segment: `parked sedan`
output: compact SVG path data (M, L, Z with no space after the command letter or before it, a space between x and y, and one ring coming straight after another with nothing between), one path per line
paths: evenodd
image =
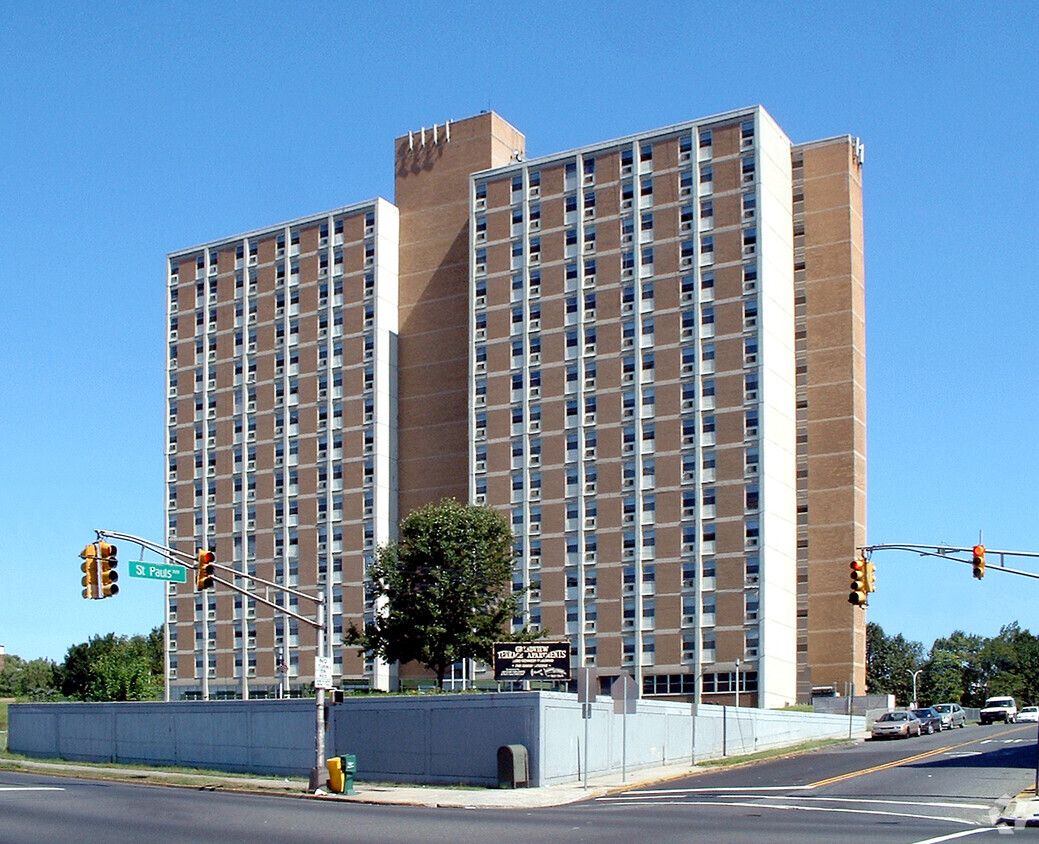
M883 713L874 723L871 734L873 739L888 738L907 738L912 735L919 736L922 730L921 721L910 711L896 710Z
M1039 721L1039 707L1033 706L1028 706L1021 709L1017 716L1017 722L1035 722Z
M931 707L941 715L943 729L950 729L957 726L964 728L966 724L966 714L960 705L956 703L943 703Z
M932 708L925 708L912 709L913 714L921 721L921 726L922 732L929 734L942 731L942 719L940 714Z

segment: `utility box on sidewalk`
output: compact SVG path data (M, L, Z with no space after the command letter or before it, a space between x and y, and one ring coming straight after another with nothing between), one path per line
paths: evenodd
M529 758L527 748L522 745L506 745L499 748L497 752L498 782L499 788L529 787Z

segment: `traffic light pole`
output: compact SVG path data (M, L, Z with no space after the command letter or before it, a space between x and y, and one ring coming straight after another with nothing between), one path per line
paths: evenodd
M998 557L998 564L988 566L987 570L1001 571L1022 576L1039 579L1039 573L1011 568L1005 565L1006 557L1039 558L1039 552L1027 552L991 549L984 546L958 547L910 544L880 544L878 545L862 546L858 549L867 560L874 551L900 550L912 552L924 556L931 556L963 563L967 565L974 565L977 549L981 549L982 559Z
M314 628L316 635L315 660L315 675L320 660L326 659L325 593L311 595L245 572L241 572L214 561L209 565L233 577L246 579L282 593L315 602L315 618L306 617L272 601L254 594L221 577L213 575L212 581ZM315 682L316 702L315 729L315 767L311 770L309 786L312 792L318 790L325 781L325 689ZM98 539L116 539L136 544L157 554L173 563L180 564L193 571L198 571L198 557L134 535L114 531L96 530ZM204 600L203 617L203 696L208 700L208 600ZM167 630L164 645L165 660L168 666L168 653L169 639ZM168 612L169 588L167 584L167 602L165 630L168 626ZM168 687L168 667L163 686Z

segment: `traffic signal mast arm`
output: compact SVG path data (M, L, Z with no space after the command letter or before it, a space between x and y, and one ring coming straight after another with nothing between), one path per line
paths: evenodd
M183 552L136 536L112 531L96 530L97 538L116 539L140 545L172 562L185 566L193 571L198 571L198 553ZM317 629L323 629L324 622L298 614L285 607L238 586L226 579L218 576L214 573L211 577L213 581L268 607ZM213 561L208 565L232 577L244 578L282 592L302 598L320 605L324 604L324 594L311 595L259 577L242 572Z
M204 574L206 578L250 599L272 608L276 611L313 627L316 631L315 666L315 765L310 774L310 791L316 791L320 788L325 768L325 745L324 686L318 683L318 660L326 660L330 665L332 658L326 654L326 642L332 638L325 633L325 594L310 595L215 562L215 551L197 548L193 553L183 552L136 536L112 531L96 530L98 547L104 546L102 539L118 539L139 545L142 549L148 549L171 562L183 565L197 574L203 565L206 570ZM266 599L255 595L227 580L216 576L214 568L235 578L243 578L272 588L283 594L291 594L315 603L315 618L308 618ZM84 578L85 598L96 588ZM93 556L87 547L83 553L84 559ZM208 687L204 685L204 696L208 697ZM111 554L114 560L114 546Z
M980 572L982 576L989 569L1039 579L1039 573L1007 567L1005 563L1005 557L1039 558L1039 552L1029 552L998 550L979 545L964 547L954 547L938 545L896 544L880 544L859 547L860 553L867 561L874 551L900 550L916 553L922 556L932 556L951 560L974 566L975 576L980 578L978 562L980 557ZM992 558L998 558L998 564L991 564Z

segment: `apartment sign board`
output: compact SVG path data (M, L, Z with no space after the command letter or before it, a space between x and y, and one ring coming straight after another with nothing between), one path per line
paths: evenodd
M570 680L570 646L568 641L539 642L494 643L494 678L499 681L532 680L565 681Z

